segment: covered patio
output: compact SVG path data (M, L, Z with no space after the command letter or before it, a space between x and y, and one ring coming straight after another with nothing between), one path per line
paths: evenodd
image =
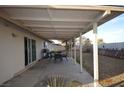
M91 75L83 68L82 69L82 73L80 73L80 69L78 68L80 68L79 64L75 64L74 61L74 60L68 58L68 60L67 62L64 58L61 62L59 61L55 63L54 60L45 59L38 62L33 66L23 73L19 75L16 76L10 80L1 85L1 86L6 87L34 87L32 86L37 87L45 87L41 84L43 84L43 82L46 78L47 77L55 76L59 75L64 78L68 80L66 81L77 81L81 83L79 84L83 84L76 87L81 86L86 85L84 86L89 86L89 84L93 82L93 79ZM94 86L92 85L94 84L90 85L90 86Z
M97 27L110 20L116 17L122 13L124 12L124 8L123 7L115 6L63 6L49 5L45 5L43 6L0 6L0 17L3 22L6 21L12 24L17 27L23 28L25 30L34 34L38 37L42 38L47 41L49 41L52 39L60 40L68 46L69 58L68 62L65 61L56 63L56 64L53 63L48 60L42 60L22 74L18 76L4 84L2 85L5 86L41 86L37 82L43 79L44 76L54 74L61 74L65 77L72 79L77 80L81 82L85 85L85 84L94 83L94 86L99 86L98 82L99 80L99 74L98 59L98 55L97 34ZM81 35L91 30L93 30L94 39L93 42L93 59L94 65L93 63L94 69L94 77L92 78L85 70L82 65L83 61L82 56L82 37L83 36ZM75 39L80 36L80 66L76 61L76 48ZM74 51L71 50L74 49Z

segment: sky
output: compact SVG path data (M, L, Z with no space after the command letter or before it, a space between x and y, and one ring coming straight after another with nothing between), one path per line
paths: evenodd
M105 43L121 42L124 42L124 14L121 14L121 15L109 21L98 27L98 38L102 38ZM92 31L89 32L83 35L84 36L88 38L92 41L93 39Z

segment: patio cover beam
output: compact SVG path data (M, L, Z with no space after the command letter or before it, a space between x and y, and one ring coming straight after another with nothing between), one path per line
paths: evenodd
M86 10L99 11L104 11L108 10L120 12L124 12L124 8L123 7L115 6L68 6L64 5L66 6L58 5L54 5L49 8L58 9L63 9L76 10Z
M86 27L84 26L85 27L81 26L55 26L53 27L54 26L48 25L36 25L38 24L34 25L32 24L28 25L30 24L25 24L25 26L35 28L53 28L54 30L54 27L57 28L64 29L68 28L67 29L71 28L74 29L72 28L77 29L82 29Z
M29 17L31 18L27 17L9 17L12 19L16 20L27 21L40 22L50 22L52 20L48 19L39 18ZM81 20L75 19L71 20L73 19L69 20L71 19L52 19L53 22L75 22L79 23L83 22L81 23L86 22L92 22L94 20L90 19L85 19Z
M5 6L0 6L3 8L15 8L30 9L46 9L47 8L61 10L61 9L70 10L87 10L91 11L89 10L94 11L105 11L109 9L112 11L123 12L124 12L124 8L120 6L112 5L114 6L106 6L108 5L104 6L96 5L98 6L91 5L93 6L89 5L83 5L85 6L79 5L68 5L70 6L66 5L43 5L45 6L39 5L28 5L30 6L25 5L17 6L19 5L10 6L12 5L7 5Z

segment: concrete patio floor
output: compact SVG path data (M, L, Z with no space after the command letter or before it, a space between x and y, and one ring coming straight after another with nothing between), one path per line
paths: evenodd
M1 86L6 87L34 87L32 86L40 87L40 85L36 85L41 81L47 76L60 75L71 80L75 80L80 82L85 85L93 82L93 79L91 75L83 68L83 72L81 74L80 70L80 66L79 64L75 64L73 60L73 59L68 58L68 60L67 62L64 58L62 62L59 61L55 63L54 60L45 59L38 62L33 66L21 74L15 77L1 85Z

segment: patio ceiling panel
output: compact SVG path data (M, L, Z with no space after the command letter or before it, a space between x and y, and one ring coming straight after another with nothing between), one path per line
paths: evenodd
M48 11L52 18L52 20L63 20L72 21L70 22L74 21L78 21L81 22L79 21L85 22L89 22L93 21L93 19L96 15L96 14L100 12L98 11L90 11L76 10L61 10L63 9L59 10L53 9L47 9L50 11Z
M53 26L56 32L58 32L60 31L56 29L60 27L58 27L59 25L62 26L60 25L64 26L60 28L65 28L68 33L68 29L67 28L73 29L74 28L80 29L81 30L76 30L73 32L70 33L74 33L74 35L68 35L69 38L70 36L70 38L76 34L77 33L81 31L83 31L83 30L86 26L88 24L93 21L93 19L96 15L97 14L100 12L96 11L90 11L90 14L88 11L76 10L61 10L63 9L59 10L55 9L49 9L49 8L47 9L51 22L51 23ZM56 33L57 37L61 37L62 36L57 34ZM57 22L53 21L55 20L59 20L59 21L59 22L55 21ZM65 21L61 21L61 23L60 20L63 20ZM64 33L65 35L66 38L66 33Z
M73 37L78 35L80 32L84 33L92 29L92 23L93 23L95 19L104 13L107 9L113 10L110 15L108 15L104 18L103 18L98 21L98 25L100 25L113 18L117 16L123 12L123 10L124 9L115 7L113 8L106 6L49 6L45 5L47 6L1 6L0 8L6 12L12 20L14 20L23 23L24 26L29 28L32 29L33 32L48 39L58 39L67 40ZM117 11L121 11L122 12L117 12ZM89 25L90 23L91 25Z
M18 19L16 20L21 19L19 20L23 19L21 20L27 19L25 20L31 19L31 20L35 18L39 19L40 21L40 19L43 20L49 20L49 16L46 10L47 9L28 9L20 8L22 9L16 8L8 8L4 9L4 10L9 13L10 16L11 14L10 18L14 19Z
M9 14L11 19L18 21L20 21L27 27L31 28L34 32L39 34L40 35L45 37L47 39L50 34L51 38L57 39L56 38L60 37L64 38L65 37L67 39L66 37L70 38L78 32L82 31L86 26L88 24L93 21L93 18L100 12L98 11L91 11L73 10L67 10L63 9L59 10L57 9L43 8L39 9L27 8L4 8L4 12L5 11Z

